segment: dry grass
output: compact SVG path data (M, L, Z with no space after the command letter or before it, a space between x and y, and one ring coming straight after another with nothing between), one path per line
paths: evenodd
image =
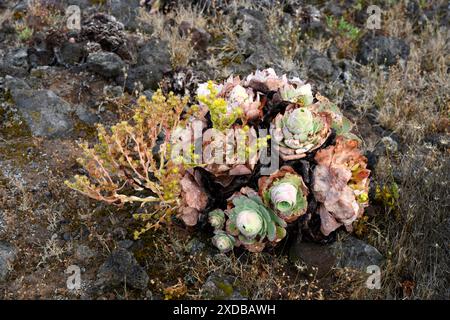
M60 10L63 9L56 3L52 5L42 0L31 0L27 11L25 19L28 26L29 27L36 31L41 30L48 28L54 28L58 29L62 27L65 23L64 13Z
M178 31L178 27L172 27L170 31L170 35L168 38L169 47L171 58L172 65L175 69L178 68L187 67L191 61L195 58L197 54L192 44L192 40L191 36L181 36Z
M450 229L448 211L450 195L448 189L450 166L448 149L439 150L425 143L426 137L435 133L448 136L448 125L450 106L450 85L447 72L449 63L449 30L439 28L436 23L430 23L422 30L415 30L405 13L405 4L401 2L388 11L383 32L388 35L403 38L410 46L410 55L406 63L384 69L377 66L367 66L359 68L360 83L353 83L347 91L363 117L372 112L382 127L396 133L402 148L402 154L394 154L380 158L374 174L374 180L381 185L390 184L395 180L399 184L400 192L396 213L378 208L376 216L370 219L367 227L371 230L365 239L380 250L388 260L382 271L382 290L364 290L355 292L350 296L358 298L397 299L427 299L448 298L450 254L448 246Z
M176 228L166 233L159 233L146 238L144 248L136 254L141 263L147 266L148 272L151 276L151 291L163 295L166 289L182 283L186 290L181 298L194 299L203 299L202 286L207 280L210 275L216 275L228 277L232 279L231 285L243 295L251 299L324 299L323 290L314 276L308 277L302 269L296 267L289 263L285 255L275 255L270 253L233 255L217 254L215 249L206 248L198 252L191 253L189 246L190 237L184 232Z
M420 143L427 134L438 131L448 131L448 118L450 110L450 84L447 73L448 65L450 61L449 48L450 33L448 29L440 28L434 23L430 23L421 32L414 32L411 23L405 15L405 7L403 3L399 3L387 12L386 21L383 25L385 34L404 39L410 46L410 55L406 63L396 65L387 70L374 66L362 67L360 71L361 83L355 83L349 90L361 112L365 112L375 106L379 123L385 128L399 134L406 141L410 143Z
M407 18L406 13L406 1L399 1L384 12L383 17L384 17L381 26L384 32L388 35L394 37L402 38L411 37L413 33L413 23Z
M431 147L421 147L422 150L412 148L398 159L397 163L391 163L403 179L400 185L400 197L398 203L400 211L400 216L396 217L392 214L380 214L373 222L373 229L368 238L388 259L382 275L382 290L370 293L372 297L394 299L422 299L449 298L448 292L450 275L448 268L450 264L450 254L448 246L450 239L450 220L448 215L450 194L448 190L450 162L448 156L443 159L441 153ZM382 163L391 162L386 158L377 169L377 180L382 183L389 183L392 178L388 174L390 170ZM412 292L407 286L408 281L414 284Z
M269 32L274 40L275 45L279 47L282 54L285 59L292 61L296 55L300 52L301 48L300 38L301 30L300 24L298 19L294 19L287 22L283 20L284 13L281 6L277 6L276 8L267 8L262 11L265 12L266 22Z
M400 134L408 141L420 142L426 134L430 133L441 127L441 122L448 118L450 104L450 85L447 76L446 56L448 59L448 43L439 31L427 30L420 45L412 44L410 58L405 68L394 67L387 76L385 81L377 88L376 99L375 103L379 110L378 117L380 124ZM423 70L425 60L428 65L428 71ZM429 57L432 49L433 56Z
M187 67L192 60L197 56L197 54L192 43L192 39L190 35L182 35L178 29L182 22L188 22L193 27L202 28L206 28L207 22L200 9L193 7L180 7L173 11L165 14L159 12L155 13L150 13L144 10L140 10L140 19L152 26L153 30L151 36L168 42L172 65L175 68ZM173 23L168 23L169 20Z
M396 211L376 206L377 214L367 221L364 240L377 248L386 258L386 262L381 268L381 290L368 290L365 285L367 274L345 269L337 269L332 287L326 296L331 299L394 299L398 300L417 299L449 299L450 273L448 267L450 263L450 218L448 214L450 203L450 193L446 187L449 183L450 173L450 159L432 146L411 147L405 154L399 154L383 157L378 163L374 178L377 184L390 185L394 180L395 175L400 188L400 197L396 203Z

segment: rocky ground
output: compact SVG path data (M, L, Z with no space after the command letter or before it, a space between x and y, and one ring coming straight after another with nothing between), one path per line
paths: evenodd
M378 1L350 0L329 2L319 1L192 1L155 1L85 0L43 1L0 0L0 299L190 299L213 298L236 299L346 299L350 298L403 299L449 299L450 229L448 181L449 177L449 25L450 9L446 1ZM109 125L126 118L139 94L151 96L158 87L181 94L192 94L198 81L223 79L232 74L244 75L265 67L308 80L316 91L336 102L357 125L356 133L364 139L364 149L373 173L371 205L351 236L338 231L336 243L324 245L302 242L295 232L277 249L259 254L239 252L229 255L219 254L202 232L174 223L163 230L147 234L136 242L131 235L141 224L131 218L132 208L119 209L91 201L67 188L63 181L82 171L75 160L80 154L77 144L80 140L95 141L95 123ZM381 290L368 290L365 285L367 265L379 265L381 269ZM68 30L65 9L73 3L81 8L81 30ZM382 10L380 30L368 30L366 7L376 3ZM66 269L72 265L80 266L82 285L80 290L68 290Z

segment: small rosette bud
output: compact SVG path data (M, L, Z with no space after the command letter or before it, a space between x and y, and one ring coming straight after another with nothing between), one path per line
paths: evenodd
M225 215L223 211L219 209L217 209L215 210L210 212L209 215L208 220L212 227L217 230L217 229L221 229L224 227L225 221Z
M229 235L226 233L222 231L217 231L215 235L212 240L214 246L218 248L223 254L232 250L236 242L233 236Z

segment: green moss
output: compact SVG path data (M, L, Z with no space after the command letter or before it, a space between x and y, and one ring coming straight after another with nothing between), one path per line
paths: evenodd
M1 155L0 159L5 160L13 160L16 166L21 166L26 165L32 160L30 155L28 153L29 148L34 146L32 142L29 138L20 138L2 143L0 142L0 155Z
M46 73L43 69L32 69L31 71L31 75L37 78L40 78L41 79L45 77Z
M30 115L35 123L39 123L41 120L42 116L40 112L35 111L31 111L30 114Z
M0 159L5 160L13 160L18 165L25 165L30 161L28 153L29 148L34 146L32 139L31 131L24 120L19 114L8 107L4 108L0 108Z
M14 101L10 91L8 90L4 93L3 98L8 104L14 104ZM0 116L1 114L1 108L0 110Z
M31 137L31 132L22 117L16 113L9 109L0 108L0 137L8 141L15 138Z
M224 297L215 297L213 298L221 299L227 297L231 297L231 294L232 296L234 290L232 285L224 282L215 281L216 286L221 290L223 291L224 295Z
M93 5L105 5L107 1L108 0L90 0L90 3Z
M241 64L244 62L244 58L242 55L238 54L232 55L234 54L227 54L229 55L224 55L224 56L220 61L222 67L227 67L234 63L237 64Z
M77 134L77 135L81 136L81 135L86 139L92 139L96 137L97 131L95 126L91 125L88 124L81 121L75 121L74 129Z

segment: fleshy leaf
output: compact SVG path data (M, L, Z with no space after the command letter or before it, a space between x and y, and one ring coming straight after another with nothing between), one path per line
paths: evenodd
M286 222L293 222L306 212L307 206L307 200L308 190L301 176L296 173L292 167L284 166L268 177L261 177L258 182L259 191L265 204L273 209L280 219ZM289 204L280 204L290 210L286 210L282 206L280 211L278 200L284 200L288 199ZM279 193L277 196L277 189Z
M347 140L343 137L338 137L335 146L330 146L322 150L317 153L315 159L318 164L315 169L313 175L314 182L313 187L313 192L318 202L322 203L320 210L320 214L322 222L321 230L326 236L343 224L347 229L351 228L352 223L362 215L365 207L368 205L369 171L367 168L367 160L357 148L358 142L354 140Z
M279 144L278 147L281 158L285 161L300 159L306 157L307 154L319 148L324 143L331 133L331 128L332 118L330 113L326 112L318 112L291 103L286 109L285 114L278 114L273 121L271 125L271 135L273 140Z

